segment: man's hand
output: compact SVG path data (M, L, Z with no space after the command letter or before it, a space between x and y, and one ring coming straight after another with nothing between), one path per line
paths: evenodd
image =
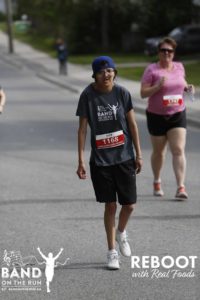
M142 158L143 157L137 157L136 156L135 161L136 174L140 173L142 168L143 163Z
M86 168L84 163L79 163L78 167L77 172L76 172L79 178L82 179L86 179L87 178L86 175Z

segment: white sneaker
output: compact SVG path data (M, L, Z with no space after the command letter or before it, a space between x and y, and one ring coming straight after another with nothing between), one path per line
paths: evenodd
M109 251L108 250L107 259L107 265L108 269L113 270L118 270L120 268L119 263L119 259L118 252L114 249Z
M125 230L121 233L118 229L116 232L116 241L118 242L120 251L122 255L127 257L131 256L131 251L130 246L127 240L127 234Z

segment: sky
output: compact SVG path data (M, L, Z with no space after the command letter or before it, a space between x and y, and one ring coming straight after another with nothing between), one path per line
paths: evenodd
M4 0L0 0L0 11L5 11L5 9Z

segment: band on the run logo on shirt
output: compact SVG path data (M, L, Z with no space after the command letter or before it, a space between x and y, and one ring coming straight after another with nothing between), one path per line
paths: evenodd
M183 99L182 95L165 95L163 98L163 106L179 106L183 104Z
M96 135L96 145L97 149L103 149L116 147L124 144L125 143L125 139L124 134L122 130L120 130L118 131L109 133L98 135Z

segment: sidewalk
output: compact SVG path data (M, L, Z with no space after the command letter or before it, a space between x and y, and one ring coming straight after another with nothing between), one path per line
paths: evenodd
M57 60L48 56L47 54L34 49L28 45L18 41L14 41L15 54L8 54L8 40L7 35L0 31L0 58L8 63L13 65L19 68L27 68L35 73L39 77L52 83L58 85L63 88L65 88L75 93L79 94L92 80L91 76L92 72L90 67L80 65L68 64L68 76L62 76L58 74L58 64ZM122 85L128 89L131 93L133 97L135 105L135 109L137 112L144 113L146 106L146 99L141 99L140 94L140 82L125 79L118 76L116 82ZM188 124L200 128L200 87L196 87L196 101L192 102L186 98L187 116Z

